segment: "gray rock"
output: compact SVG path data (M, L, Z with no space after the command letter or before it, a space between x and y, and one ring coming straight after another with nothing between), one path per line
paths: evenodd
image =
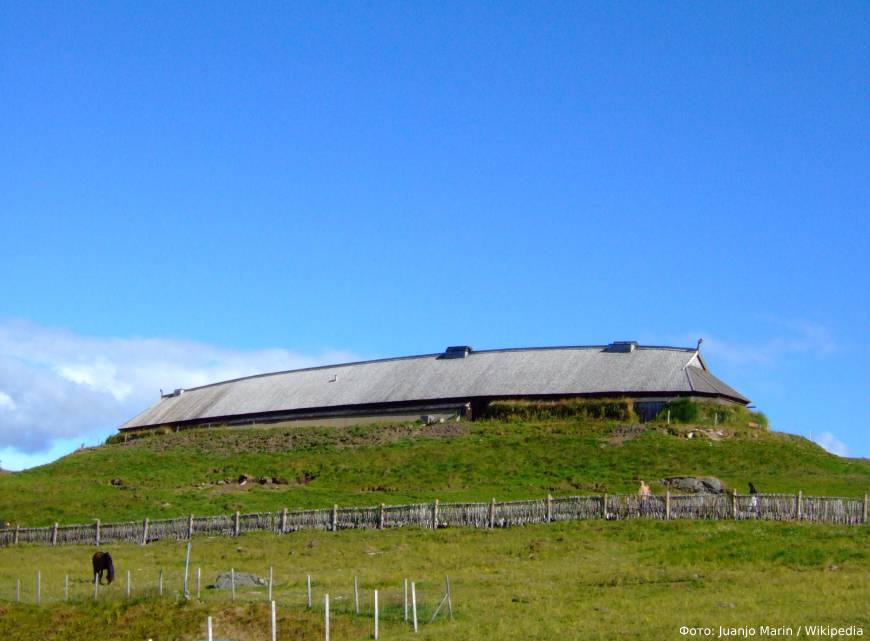
M682 476L678 477L671 477L661 480L662 484L666 485L676 490L686 492L704 494L719 494L724 493L725 489L724 485L720 479L708 476L702 477L689 477Z
M251 573L241 572L235 572L235 588L245 587L268 586L268 581ZM219 574L214 584L207 586L212 589L220 589L231 590L232 579L230 571Z

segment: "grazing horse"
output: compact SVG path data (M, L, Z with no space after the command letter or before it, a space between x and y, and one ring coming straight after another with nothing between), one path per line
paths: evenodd
M110 585L114 579L115 572L111 555L107 552L101 552L99 551L94 554L92 559L94 578L97 581L102 585L102 575L105 570L107 573L107 581Z

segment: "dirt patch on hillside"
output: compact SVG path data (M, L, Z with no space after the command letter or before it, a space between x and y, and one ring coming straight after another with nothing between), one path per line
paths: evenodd
M116 445L116 447L144 447L157 453L181 447L190 449L192 453L207 454L233 452L250 452L273 453L304 449L327 448L339 449L382 446L408 439L419 438L452 438L466 433L468 427L462 423L436 423L427 425L411 424L379 425L344 427L268 427L264 426L235 428L191 429L175 433L151 437Z
M611 446L619 446L638 437L647 431L645 426L638 424L625 424L623 425L618 425L613 431L607 440L607 444Z

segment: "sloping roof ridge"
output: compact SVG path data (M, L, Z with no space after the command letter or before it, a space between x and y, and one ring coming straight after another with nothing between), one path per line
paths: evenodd
M294 369L269 372L234 378L189 388L181 388L186 392L199 390L241 381L300 372L323 370L376 363L431 358L441 356L443 352L436 353L371 359L334 364L314 366ZM469 357L478 354L508 352L536 351L596 349L603 350L609 345L564 345L559 346L522 347L512 348L500 348L480 350L471 350ZM666 346L637 345L636 350L662 350L692 352L693 348Z

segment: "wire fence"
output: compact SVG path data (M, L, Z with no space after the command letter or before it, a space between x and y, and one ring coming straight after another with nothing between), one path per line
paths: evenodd
M572 520L595 519L711 519L797 521L851 525L868 523L868 498L822 497L786 494L739 495L735 493L683 495L663 495L616 495L553 497L535 500L479 503L422 503L390 506L346 507L242 514L238 512L214 516L189 516L172 519L102 523L98 520L91 524L61 525L34 528L17 526L0 529L0 545L32 544L53 546L69 544L146 543L162 540L184 540L199 536L238 536L246 532L265 531L288 533L300 530L380 529L402 527L440 528L449 527L498 528Z

